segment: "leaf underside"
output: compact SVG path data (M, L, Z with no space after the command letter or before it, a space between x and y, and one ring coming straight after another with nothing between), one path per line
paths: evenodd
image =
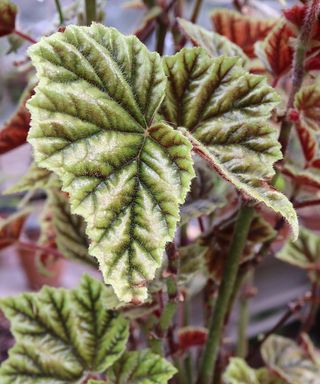
M26 293L13 298L7 298L0 301L0 306L11 323L11 330L16 340L15 346L10 350L9 357L0 367L0 384L53 384L76 384L81 383L85 372L102 373L115 362L123 352L128 338L128 321L119 313L109 310L107 304L110 293L109 289L99 282L85 275L79 288L73 290L57 289L45 287L38 293Z
M62 181L64 191L69 193L72 212L83 216L87 223L87 234L91 241L90 254L97 257L106 283L111 284L119 298L125 301L141 301L147 298L146 282L154 277L155 271L160 265L165 244L173 238L179 215L179 204L183 202L194 174L190 152L192 146L183 135L164 123L153 123L154 117L163 99L166 85L166 79L158 53L149 53L144 45L133 36L125 37L114 29L95 24L90 27L68 26L64 33L56 33L30 48L29 53L37 70L39 81L35 95L28 104L32 117L32 126L29 136L38 165L54 171Z
M276 130L268 124L267 120L270 116L271 111L279 101L277 94L267 85L264 77L249 74L239 64L239 58L220 57L215 59L210 58L202 48L182 49L174 56L164 58L165 71L168 77L167 96L161 108L161 113L165 120L181 130L189 139L192 143L195 151L201 153L221 176L241 191L256 200L265 204L276 212L284 216L291 226L295 238L298 231L297 217L292 205L285 196L268 185L268 181L274 174L273 163L282 158Z

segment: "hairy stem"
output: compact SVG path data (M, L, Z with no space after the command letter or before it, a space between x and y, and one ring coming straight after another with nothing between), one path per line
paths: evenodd
M229 306L229 302L232 294L239 266L240 258L242 254L250 227L254 214L254 208L249 206L243 205L239 212L234 231L232 242L227 256L225 265L226 265L221 284L219 289L218 296L210 321L208 338L204 350L200 371L200 375L197 382L199 384L208 384L214 375L216 361L218 356L218 352L224 326L224 320Z
M64 17L61 5L60 0L55 0L56 7L59 15L59 19L60 25L64 25Z
M19 36L25 40L33 44L37 43L37 41L30 36L20 31L15 29L13 32L15 34L18 36Z
M193 24L194 23L197 21L201 8L202 4L203 4L203 0L195 0L195 3L190 20Z
M86 21L86 25L90 26L96 19L96 13L97 9L96 4L96 0L85 0L85 5Z

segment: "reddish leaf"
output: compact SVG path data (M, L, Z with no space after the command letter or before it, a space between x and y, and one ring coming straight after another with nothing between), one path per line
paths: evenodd
M25 143L29 129L30 125L30 114L25 105L27 100L31 97L32 93L33 92L29 91L22 100L15 113L4 126L0 132L0 154L3 154Z
M251 58L255 56L254 49L254 44L258 41L264 39L276 23L272 20L255 18L241 15L240 13L223 9L214 11L211 16L214 28L216 32L224 36L242 48L245 53Z
M257 55L262 62L265 66L275 77L279 77L291 69L294 51L290 40L295 37L295 34L285 21L281 20L282 21L278 22L270 32L264 41L255 45L255 50Z
M198 346L203 346L207 339L207 331L205 328L199 327L184 327L186 328L181 328L178 333L178 348L180 351L184 351L189 349L190 348Z
M320 188L320 174L313 173L309 171L296 169L292 166L288 166L281 168L281 172L286 176L293 180L295 184L301 186L305 189L314 189L319 190Z
M314 83L314 84L302 87L296 95L294 104L295 108L299 111L300 116L300 120L303 125L315 131L320 131L320 94L319 83Z
M24 211L10 216L4 219L0 219L0 250L1 250L15 243L19 239L22 229L27 218L30 212L28 211Z
M308 163L312 161L315 157L317 153L318 145L317 141L313 133L298 122L297 124L296 122L296 129L303 153L305 158Z
M320 159L315 159L315 161L314 159L310 165L311 167L320 169Z
M299 29L302 27L305 17L307 9L307 5L296 5L292 7L284 10L283 13L287 20L291 22L293 24ZM318 39L320 38L320 21L318 20L313 27L313 30L311 36Z
M320 70L320 52L319 54L310 58L306 60L305 65L305 70L308 71L316 70Z
M15 24L17 9L16 5L14 4L9 0L0 0L0 37L5 36L10 34L14 31L15 27Z

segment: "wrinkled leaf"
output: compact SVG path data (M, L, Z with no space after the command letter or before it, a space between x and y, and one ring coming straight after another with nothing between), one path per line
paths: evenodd
M14 244L19 238L21 234L24 225L30 213L30 210L23 210L23 211L13 214L6 218L0 218L0 250L1 250L9 246Z
M166 80L158 53L149 53L143 44L134 36L126 37L114 29L94 24L90 27L68 26L64 33L56 33L29 48L29 53L37 70L40 81L35 95L28 104L32 117L32 126L29 136L38 165L56 172L63 184L63 190L69 194L72 212L83 216L87 223L87 234L91 241L90 254L97 257L106 283L113 285L116 293L123 301L141 301L147 298L146 282L154 277L155 270L159 267L166 242L172 239L179 216L179 206L184 200L194 173L190 154L191 146L184 136L164 123L154 123L154 117L164 96Z
M148 350L141 350L143 351L128 352L124 353L120 359L108 372L108 383L113 384L166 384L169 380L176 372L176 370L170 363L160 356L153 353Z
M303 87L300 90L296 95L295 100L295 108L299 111L301 123L307 128L311 129L318 132L320 131L320 82L315 82L315 84Z
M254 45L256 42L265 38L274 25L274 21L260 18L255 18L251 16L246 16L234 11L223 9L220 9L213 11L211 17L215 31L224 36L236 44L250 57L254 57Z
M228 39L221 35L217 33L209 31L203 28L184 19L178 18L178 22L183 32L190 41L196 46L204 48L210 56L214 57L221 56L238 56L242 58L246 62L248 58L239 46L233 43Z
M238 189L259 202L263 202L270 208L283 215L291 225L295 237L298 230L296 214L291 204L285 196L268 185L267 181L274 175L273 163L281 158L281 153L276 130L267 123L271 111L277 103L279 98L272 88L267 85L264 77L249 74L239 64L239 59L235 58L220 57L215 59L210 58L202 48L182 49L176 56L164 58L165 70L169 80L167 88L167 96L162 106L161 112L165 119L180 129L191 140L195 153L200 153L223 178L231 183Z
M0 383L5 384L43 384L48 383L75 384L81 383L81 378L88 372L98 373L103 372L115 362L123 352L128 338L128 323L121 314L108 309L107 304L109 290L101 283L86 275L82 279L80 287L73 290L57 289L45 287L38 293L25 293L13 298L7 298L0 301L0 305L6 316L11 322L11 328L16 340L15 346L11 349L8 360L3 363L0 369Z
M17 6L9 0L0 0L0 37L5 36L10 34L14 31L17 11Z
M318 384L320 375L320 367L315 364L305 350L297 345L294 341L277 335L272 335L263 343L261 350L262 356L267 366L288 384Z
M280 20L269 33L263 42L256 43L255 48L255 52L268 71L276 77L280 77L290 70L292 66L293 55L294 51L291 41L296 35L284 20Z

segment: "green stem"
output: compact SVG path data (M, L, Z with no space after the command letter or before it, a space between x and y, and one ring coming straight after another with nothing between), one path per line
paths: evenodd
M59 19L60 25L64 25L64 17L62 9L60 2L60 0L55 0L56 7L59 15Z
M229 306L229 302L232 294L239 266L240 259L242 254L250 227L254 214L254 208L244 205L240 210L235 227L233 237L228 255L226 261L226 267L223 276L213 314L210 321L208 338L204 350L200 371L200 375L197 384L209 384L214 374L216 361L218 356L218 352L224 326L224 320Z
M96 0L85 0L86 21L86 25L90 26L92 23L92 22L96 21L96 13L97 9L96 4Z
M164 17L160 17L158 20L157 36L156 43L156 51L161 55L163 55L165 46L165 41L167 33L167 23L168 22L164 21Z
M195 3L190 20L193 24L194 23L197 21L200 11L201 7L203 3L203 0L195 0Z

